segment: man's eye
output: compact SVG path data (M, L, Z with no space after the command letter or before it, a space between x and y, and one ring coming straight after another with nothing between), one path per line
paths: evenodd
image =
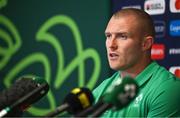
M110 38L112 36L110 34L106 34L106 38Z
M127 38L127 36L125 35L120 35L119 38L123 40L126 40Z

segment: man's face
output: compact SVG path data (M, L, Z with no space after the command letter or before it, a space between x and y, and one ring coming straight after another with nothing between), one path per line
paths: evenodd
M115 70L127 70L136 67L139 61L140 62L143 55L142 52L142 43L143 37L137 27L136 19L132 16L124 16L126 17L122 17L116 18L112 17L107 26L106 31L105 29L106 41L106 46L108 59L110 67Z

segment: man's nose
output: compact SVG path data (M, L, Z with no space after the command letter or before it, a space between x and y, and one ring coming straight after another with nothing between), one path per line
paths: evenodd
M117 49L118 48L117 41L115 38L111 38L113 39L110 39L109 44L109 48L113 49Z

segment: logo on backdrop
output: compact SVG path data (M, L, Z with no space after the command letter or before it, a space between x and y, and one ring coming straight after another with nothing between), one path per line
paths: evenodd
M153 44L151 51L151 58L155 60L161 60L165 58L165 45L163 44Z
M180 36L180 20L174 20L170 22L170 26L168 27L171 29L169 29L171 37L172 36Z
M173 48L169 49L169 54L172 55L180 55L180 48Z
M156 38L161 38L165 36L165 30L166 30L165 26L165 22L163 21L154 21L155 28L156 36L155 34Z
M144 4L144 9L148 14L153 15L164 14L165 12L165 0L146 0Z
M174 74L175 74L176 77L180 78L180 66L172 66L174 67L170 67L169 71Z
M170 11L173 13L180 13L180 0L170 0Z

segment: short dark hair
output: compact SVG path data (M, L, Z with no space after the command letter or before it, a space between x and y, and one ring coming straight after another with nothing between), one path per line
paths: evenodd
M155 32L153 20L149 14L142 10L134 8L125 8L127 9L122 9L118 11L113 14L113 17L118 18L118 17L132 15L136 17L138 24L140 29L138 30L144 32L144 35L148 36L151 35L149 36L155 37Z

